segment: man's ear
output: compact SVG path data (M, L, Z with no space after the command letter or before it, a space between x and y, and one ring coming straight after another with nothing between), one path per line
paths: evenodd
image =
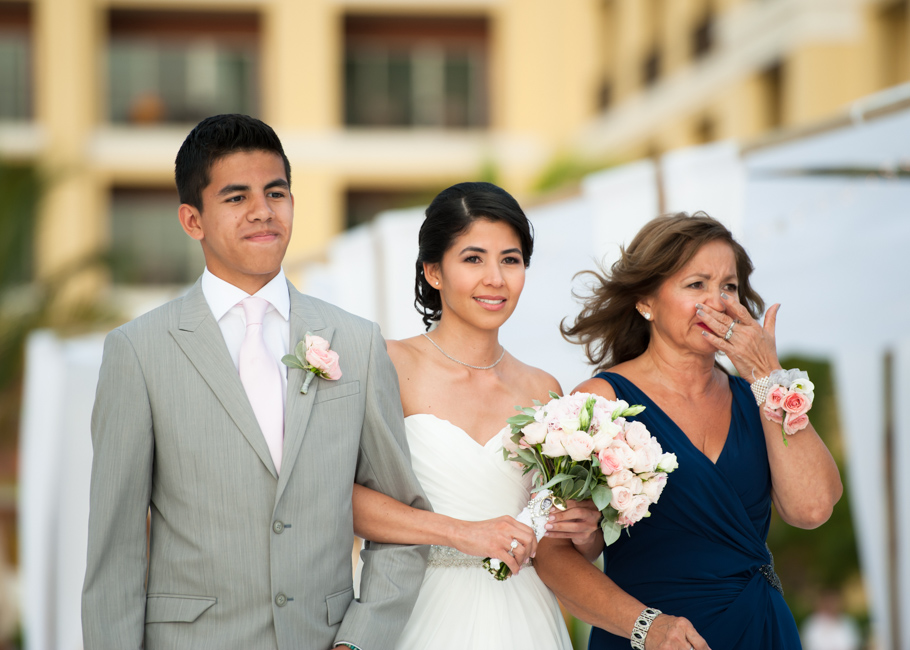
M197 208L185 203L179 206L178 211L178 218L185 232L192 238L201 242L204 238L204 233L201 220L201 213Z

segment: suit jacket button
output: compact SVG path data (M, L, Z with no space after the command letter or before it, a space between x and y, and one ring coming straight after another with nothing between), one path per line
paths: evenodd
M275 597L275 602L278 607L283 607L287 604L287 600L286 594L280 593Z
M283 531L285 527L284 523L279 520L276 520L273 524L272 528L273 530L276 534L281 534Z

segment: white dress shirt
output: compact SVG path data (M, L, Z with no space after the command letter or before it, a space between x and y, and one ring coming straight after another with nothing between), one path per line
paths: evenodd
M239 303L250 295L241 289L217 277L206 268L202 274L201 286L204 297L218 324L235 367L239 369L239 353L246 331L246 323L244 309ZM282 385L282 402L286 400L288 367L281 363L281 358L290 352L290 326L289 322L290 302L288 285L282 268L275 277L254 295L267 301L269 306L263 319L263 335L266 347L275 358L281 371Z

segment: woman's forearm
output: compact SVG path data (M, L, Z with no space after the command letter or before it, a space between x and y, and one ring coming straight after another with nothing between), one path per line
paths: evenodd
M443 515L410 507L386 495L362 486L355 483L352 497L354 528L355 534L362 538L381 543L408 544L429 544L455 547L459 521Z
M573 616L590 624L622 637L630 637L635 622L645 605L622 590L575 549L570 540L545 538L540 542L534 562L535 569L546 585L556 594L560 601Z
M787 436L788 445L784 447L780 425L762 418L772 478L772 495L776 507L783 520L793 526L806 529L817 528L829 518L835 505L844 492L838 469L829 451L811 424L805 429L792 436Z

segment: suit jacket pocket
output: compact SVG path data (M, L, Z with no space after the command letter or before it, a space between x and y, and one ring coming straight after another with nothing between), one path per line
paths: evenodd
M333 386L322 386L316 394L314 404L329 400L332 400L360 393L360 380L356 380Z
M348 607L354 596L354 592L353 588L348 588L344 590L327 596L326 601L328 616L328 623L331 627L341 622L346 612Z
M193 622L204 612L215 604L217 599L213 597L163 594L147 594L146 616L145 623L183 622L189 623Z

